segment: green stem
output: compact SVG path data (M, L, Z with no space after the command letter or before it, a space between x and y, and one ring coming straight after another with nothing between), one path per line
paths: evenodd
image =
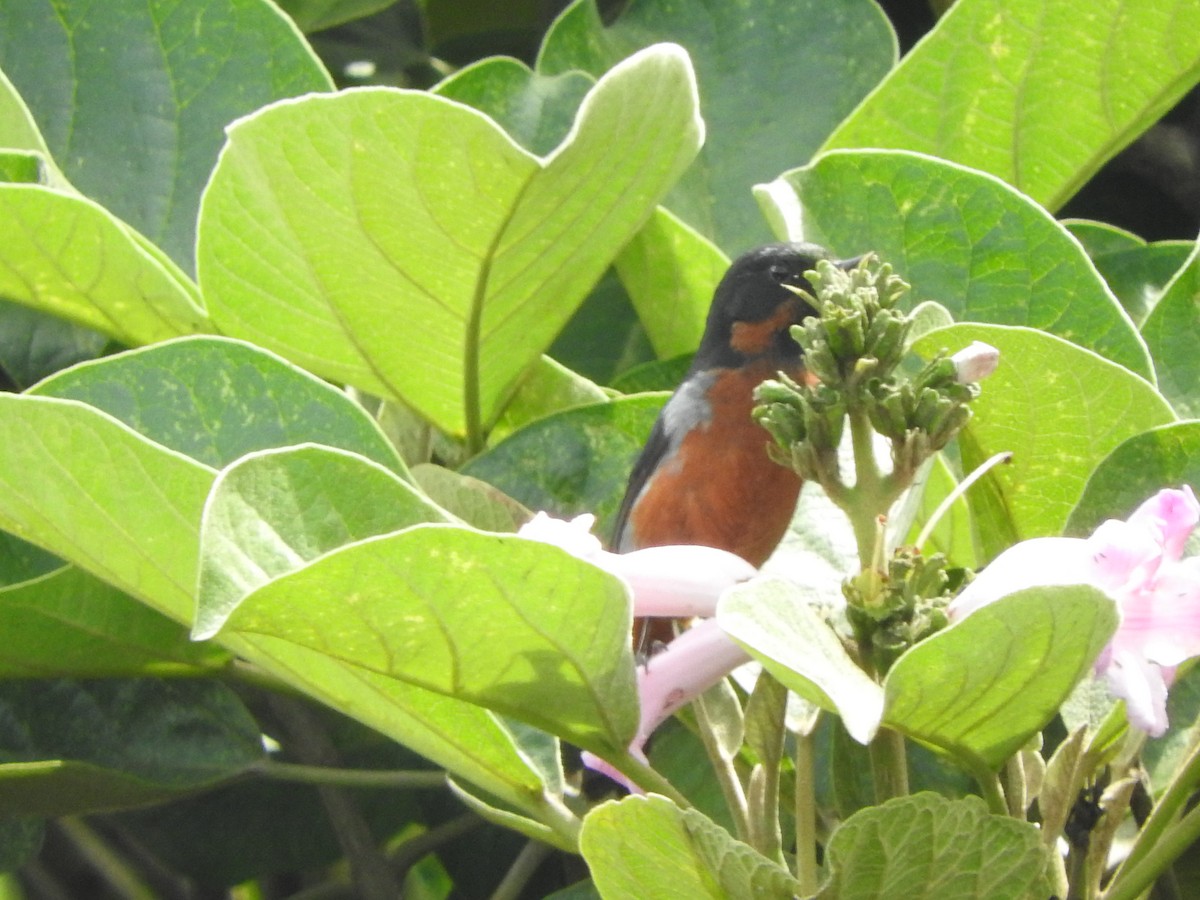
M506 874L491 896L491 900L515 900L521 896L524 889L538 868L551 852L552 848L544 843L530 840L522 849Z
M1147 890L1172 863L1200 838L1200 806L1194 808L1174 825L1163 833L1158 841L1131 866L1124 866L1102 896L1104 900L1134 900Z
M738 839L746 843L751 843L752 828L750 822L749 809L744 789L731 759L721 752L719 741L714 732L712 723L702 694L693 705L699 733L733 822Z
M909 791L906 752L903 735L890 729L881 728L868 747L877 805L889 799L908 795Z
M982 796L988 806L991 813L998 815L1009 815L1008 804L998 774L983 767L973 773L980 788Z
M407 789L422 788L446 788L446 773L440 771L420 770L411 771L399 770L386 771L355 769L342 769L333 767L266 761L251 768L251 772L270 779L318 785L330 785L342 787Z
M154 900L155 894L142 880L139 874L118 854L111 849L83 820L73 817L60 819L58 824L62 831L76 848L89 862L99 877L119 896L128 900Z
M645 791L663 795L682 808L687 809L692 807L692 803L665 778L648 764L627 753L607 760L620 772Z
M1117 869L1104 896L1108 900L1136 897L1176 856L1167 855L1163 848L1167 846L1175 848L1177 856L1200 832L1191 833L1191 839L1180 845L1175 833L1189 823L1188 828L1200 829L1200 819L1190 822L1195 816L1196 808L1190 812L1172 828L1172 822L1187 802L1200 781L1200 739L1194 742L1188 756L1178 770L1140 832L1128 856ZM1132 883L1135 873L1138 881Z
M796 837L795 858L796 876L800 886L800 895L809 896L815 895L819 887L819 871L816 854L817 835L816 830L816 804L814 770L815 754L812 735L796 735L795 768L795 825Z

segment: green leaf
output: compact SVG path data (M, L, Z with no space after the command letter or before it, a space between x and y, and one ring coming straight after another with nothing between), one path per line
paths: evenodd
M484 531L503 532L514 532L533 515L530 511L498 489L480 480L434 464L420 464L412 470L413 479L433 501L471 526Z
M975 796L951 801L930 792L891 800L880 806L860 811L837 828L828 846L828 863L833 875L817 896L821 900L853 900L888 897L936 897L940 900L1021 900L1051 897L1056 891L1049 852L1041 846L1036 826L1007 817L989 814L983 802Z
M751 186L806 161L833 129L883 77L895 59L897 42L879 6L860 0L831 4L817 0L755 0L697 5L644 0L628 4L614 24L604 27L595 0L578 0L560 16L545 38L537 69L552 74L580 68L598 76L622 57L659 40L681 43L694 62L702 98L701 111L710 130L697 161L665 201L666 207L731 256L770 239L749 192Z
M208 323L196 290L173 264L156 253L107 210L89 200L38 184L0 184L0 222L4 223L5 239L0 248L0 296L91 328L129 344L147 343L205 329Z
M74 185L166 250L178 266L191 271L199 197L224 141L223 129L229 122L272 101L313 91L331 90L332 85L316 57L274 5L256 0L209 0L188 15L172 0L111 0L99 6L80 0L51 3L22 1L0 5L0 32L10 37L0 45L0 65L23 96L52 153Z
M47 179L44 158L42 154L31 151L18 151L2 150L0 154L0 182L9 183L45 184Z
M153 443L104 413L77 401L27 395L0 394L0 418L5 424L5 440L0 442L0 527L73 562L178 621L190 621L200 513L214 474L212 469Z
M38 547L0 530L0 587L6 587L39 578L62 568L64 564L62 560Z
M834 631L802 589L788 581L767 580L736 587L726 592L718 606L718 617L722 628L791 690L826 709L840 714L850 734L861 743L869 742L878 727L883 710L884 697L880 689L850 657Z
M262 759L262 739L257 725L232 691L213 680L16 681L0 685L0 816L54 816L115 809L167 799L230 778Z
M5 421L6 439L0 442L0 526L62 556L184 624L191 625L202 509L215 475L214 470L141 437L104 413L73 400L0 394L0 421ZM269 638L226 636L219 643L280 679L402 743L516 807L537 814L545 804L542 783L514 746L511 737L486 710L350 666L309 650Z
M544 156L556 148L568 135L580 103L596 80L582 71L573 71L551 76L535 73L519 60L506 57L490 57L460 70L438 84L432 92L473 107L488 115L525 149L536 155Z
M218 474L205 507L200 536L200 564L194 637L210 638L243 598L268 582L346 544L423 523L448 521L448 514L391 471L354 454L321 446L307 445L248 454Z
M224 665L230 657L217 646L192 642L185 628L74 566L66 566L40 578L0 590L0 678L67 676L88 678L145 675L158 673L191 674Z
M6 889L11 882L10 876L3 874L15 871L35 856L42 845L44 834L44 822L38 819L0 819L0 885Z
M617 511L634 458L639 453L666 398L662 395L641 395L566 411L540 420L520 430L465 465L461 472L493 485L532 510L545 510L563 518L590 512L597 516L596 534L607 535Z
M25 389L53 373L76 363L100 356L108 343L108 338L100 333L21 305L0 300L0 369L18 389Z
M527 373L511 402L507 405L490 437L493 441L497 441L523 426L540 418L563 410L607 401L608 395L598 385L547 356L542 356Z
M1183 267L1165 288L1161 298L1142 326L1142 332L1154 360L1162 392L1181 417L1200 417L1200 362L1195 351L1200 337L1200 243L1193 250Z
M1053 211L1058 208L1107 161L1174 105L1200 77L1200 7L1185 0L1142 6L1116 0L1083 3L1054 0L970 0L954 4L936 27L826 142L822 149L868 147L908 149L927 153L995 174Z
M0 146L34 152L49 160L50 153L28 107L15 87L4 72L0 70Z
M778 234L814 241L845 257L873 250L913 287L903 302L906 310L925 300L938 301L957 319L1039 328L1093 350L1148 378L1153 376L1148 354L1131 322L1074 239L1046 211L994 177L944 161L897 151L832 152L756 191Z
M695 351L699 345L715 288L728 267L730 261L717 247L661 206L616 259L617 270L657 355L663 359Z
M396 0L279 0L279 6L295 21L297 26L306 33L330 28L336 25L369 15L393 4Z
M884 724L958 757L972 771L995 770L1033 735L1048 723L1114 633L1120 617L1112 601L1094 588L1082 586L1028 588L972 612L954 625L911 648L891 668L885 680Z
M648 50L612 69L586 96L568 140L544 160L524 152L490 120L447 99L419 92L370 89L276 105L236 123L203 202L198 251L200 281L219 327L279 350L315 372L409 404L440 427L480 442L527 370L545 350L613 258L694 154L700 138L693 75L683 52L666 44Z
M1194 244L1184 241L1163 241L1148 243L1137 236L1103 223L1076 220L1063 223L1082 244L1100 273L1136 325L1140 328L1161 297L1164 288L1185 264Z
M972 403L973 418L959 438L964 471L970 471L996 452L1012 451L1012 463L994 469L966 493L977 520L981 559L989 559L1016 539L1060 534L1092 471L1109 452L1128 437L1174 419L1168 405L1147 382L1119 366L1056 337L1029 329L989 325L957 325L930 333L916 342L913 349L926 360L943 348L958 349L978 339L1000 349L1000 367L981 385L982 395Z
M514 537L491 535L445 526L430 526L370 539L333 551L304 568L266 584L248 596L224 623L225 632L250 636L262 635L311 649L364 670L485 707L529 723L601 755L624 752L637 727L632 651L629 646L630 612L624 588L614 577L555 548Z
M733 897L792 897L800 888L789 872L738 840L696 810L682 810L661 796L630 796L618 802L609 802L593 809L584 821L581 848L600 894L607 900L619 900L651 897L710 898L717 900Z
M155 442L212 467L221 467L252 451L307 442L324 444L363 455L405 477L406 468L371 418L342 392L267 351L239 341L213 337L186 338L124 353L65 371L37 386L31 393L81 401L108 413Z
M1076 536L1086 536L1106 519L1124 517L1163 487L1178 487L1187 484L1200 488L1200 422L1184 421L1153 428L1129 438L1114 449L1096 466L1068 520L1065 533Z

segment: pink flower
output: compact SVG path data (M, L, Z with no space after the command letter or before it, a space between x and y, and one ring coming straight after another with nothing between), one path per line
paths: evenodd
M555 545L622 578L631 588L633 613L637 616L710 617L715 612L717 601L725 590L755 575L757 570L738 556L719 549L693 545L655 547L619 554L603 550L599 540L590 532L595 516L583 515L567 522L540 512L517 533L521 536ZM637 668L641 715L639 727L629 749L631 754L644 761L644 745L656 728L679 709L750 658L711 618L689 629ZM583 763L638 792L639 788L604 760L584 752Z
M1200 519L1200 506L1189 486L1179 490L1162 490L1139 507L1126 521L1107 520L1088 538L1039 538L1018 543L997 557L953 602L948 611L954 620L1017 590L1038 585L1090 584L1114 599L1121 617L1118 630L1097 661L1096 672L1105 676L1110 692L1125 700L1130 723L1156 737L1167 730L1166 694L1177 664L1200 653L1200 557L1181 559L1186 539Z

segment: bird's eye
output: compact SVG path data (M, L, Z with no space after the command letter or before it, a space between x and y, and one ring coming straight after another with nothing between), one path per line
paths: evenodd
M780 265L772 265L768 270L769 277L776 282L781 284L788 283L792 278L792 273L788 268Z

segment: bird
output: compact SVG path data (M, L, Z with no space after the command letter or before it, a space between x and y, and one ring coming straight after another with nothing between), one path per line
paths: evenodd
M782 372L798 383L815 383L805 369L802 351L789 329L817 311L792 289L814 292L804 273L824 258L847 270L859 260L834 261L826 249L811 243L772 243L750 250L734 260L715 289L699 348L684 378L661 411L633 468L616 518L610 546L622 553L653 546L699 544L731 552L760 568L781 541L792 518L803 482L792 469L774 462L768 455L769 434L752 418L755 387ZM654 620L635 628L634 645L668 641L673 634L672 620Z

